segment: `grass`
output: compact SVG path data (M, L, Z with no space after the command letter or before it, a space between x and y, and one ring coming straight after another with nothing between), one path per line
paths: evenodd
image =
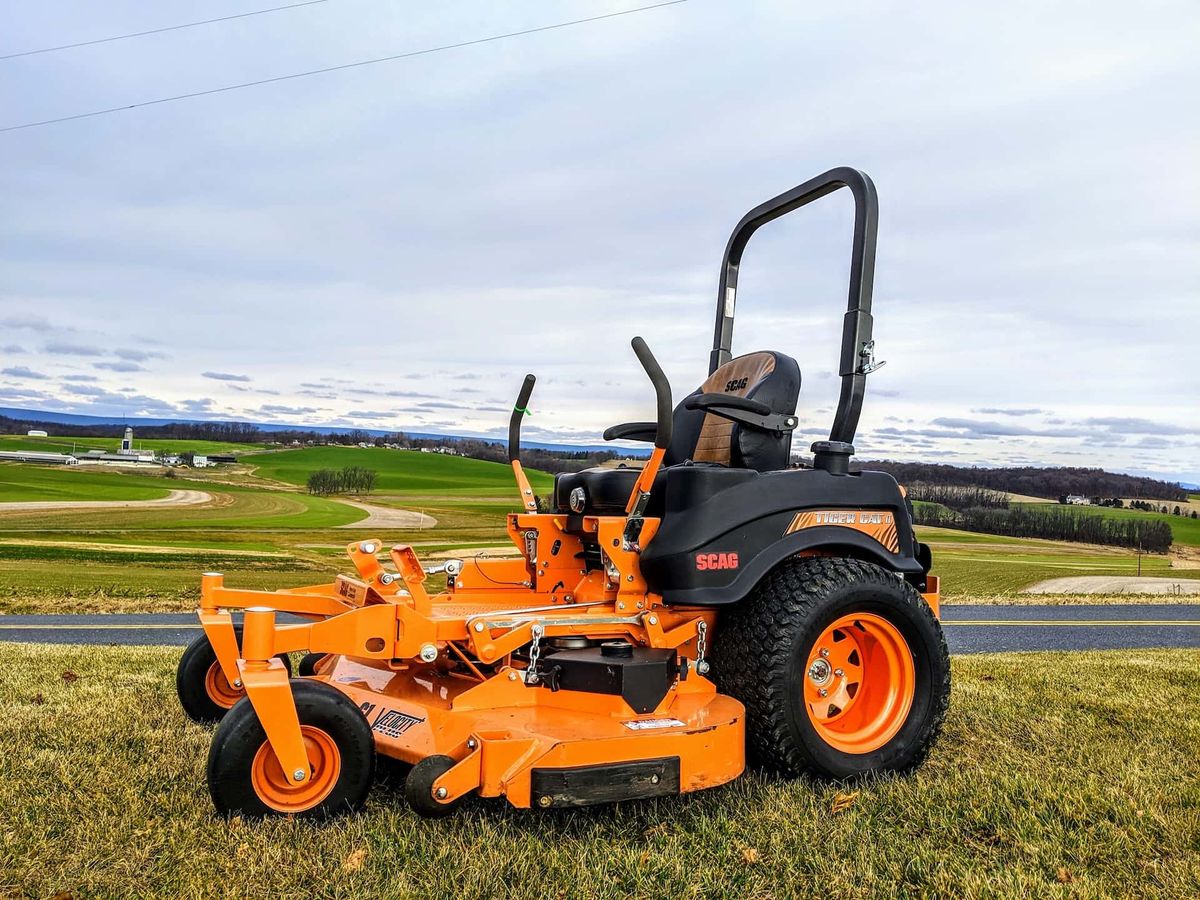
M511 467L503 464L439 454L371 448L317 447L260 455L246 461L257 466L255 474L302 487L312 471L325 468L341 469L346 466L360 466L378 472L376 493L434 497L509 497L515 491ZM542 472L527 471L535 492L544 493L552 485L552 476Z
M508 546L503 517L517 505L511 472L508 466L457 457L392 450L330 447L265 453L248 458L258 465L257 478L242 466L193 472L171 479L137 473L71 470L0 464L0 499L131 499L146 491L162 497L168 489L203 490L214 498L205 506L104 509L0 510L0 613L188 610L194 608L199 572L210 568L226 572L229 584L270 589L323 580L349 568L342 549L349 540L371 536L389 543L412 542L427 559L442 551ZM934 548L935 572L943 578L943 595L948 602L1023 602L1023 589L1048 578L1090 574L1136 575L1137 555L1127 550L920 527L918 534ZM334 499L310 496L297 487L314 468L361 464L380 470L381 489L369 498L372 504L420 510L437 519L437 528L421 531L340 529L362 520L367 513ZM1175 578L1200 577L1200 569L1175 569L1165 556L1143 556L1142 574ZM539 492L549 489L549 475L530 473ZM243 558L228 551L259 551L260 558Z
M225 822L214 818L203 780L210 730L186 722L172 693L177 649L6 645L0 680L0 759L0 894L136 896L279 896L750 897L1011 896L1194 897L1200 890L1200 659L1191 651L1002 655L954 659L954 697L942 741L916 776L844 786L782 781L751 773L731 785L683 798L551 814L513 810L500 801L475 802L448 820L424 822L406 809L395 784L376 787L362 816L321 826L286 820Z
M156 499L167 495L170 490L199 490L211 494L216 502L205 506L131 508L115 509L7 510L0 506L0 535L6 532L80 532L177 529L182 528L333 528L363 519L366 512L335 500L246 483L220 481L204 476L167 478L114 472L89 472L0 463L0 502L22 500L113 500Z
M30 501L113 501L158 499L167 496L173 485L172 481L160 477L128 475L111 471L81 471L79 467L61 469L0 462L0 503Z
M1137 575L1139 562L1136 553L1129 550L1034 539L1024 539L917 526L919 539L930 544L934 558L934 572L942 578L944 597L952 603L979 597L991 601L1004 600L1041 581L1053 578L1088 575ZM1171 568L1172 559L1164 555L1143 554L1141 558L1141 574L1145 576L1180 578L1199 578L1200 569ZM1169 602L1171 598L1163 597L1161 602Z

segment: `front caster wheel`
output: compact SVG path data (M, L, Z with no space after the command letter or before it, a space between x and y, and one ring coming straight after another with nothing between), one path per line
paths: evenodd
M414 766L406 779L404 793L407 801L416 813L426 818L440 818L451 814L461 803L462 798L448 802L443 802L436 797L433 788L434 782L453 767L457 763L453 758L443 755L435 755L423 759Z
M237 704L222 721L213 738L206 772L210 791L216 810L225 816L261 817L271 815L293 815L304 818L320 819L361 810L374 779L376 761L373 735L360 709L342 693L323 683L294 679L290 683L297 710L310 769L307 779L297 784L285 775L268 741L256 713L248 698Z
M216 655L206 635L201 633L184 651L177 669L177 693L185 713L194 721L207 724L219 721L244 695L242 688L229 682L217 660ZM242 625L233 626L239 648L242 641ZM281 659L291 674L290 659L281 653L277 658Z

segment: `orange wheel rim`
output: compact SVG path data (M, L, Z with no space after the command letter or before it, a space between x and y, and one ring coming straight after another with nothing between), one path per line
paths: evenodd
M214 703L223 708L230 709L244 696L244 692L230 684L218 662L214 661L205 674L205 688L208 696Z
M286 777L270 744L265 741L255 755L251 768L251 779L256 793L263 802L276 811L286 813L299 813L317 806L330 794L340 775L340 754L336 742L324 731L313 726L301 725L301 731L310 766L310 776L304 783L296 784Z
M824 630L811 649L804 671L804 704L810 721L820 737L831 746L845 753L862 754L877 750L893 738L903 725L911 709L915 690L915 668L911 651L903 636L891 622L875 614L862 613L841 616Z

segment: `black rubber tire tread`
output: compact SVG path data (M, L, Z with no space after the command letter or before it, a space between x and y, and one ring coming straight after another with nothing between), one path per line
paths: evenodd
M752 764L789 776L802 774L840 780L876 772L909 772L921 764L936 741L949 706L951 676L948 651L939 621L915 588L879 566L854 559L821 557L793 557L771 570L745 599L720 615L711 659L718 688L746 706L747 752ZM860 755L844 753L827 744L813 728L803 707L803 670L813 643L832 620L854 611L880 613L901 631L913 652L917 678L912 710L897 735L875 752Z
M202 633L190 643L184 652L177 667L176 680L177 694L186 715L192 720L202 724L211 724L219 721L230 711L211 700L205 687L205 678L211 666L217 661L215 653L206 635ZM242 641L242 625L237 623L233 628L239 648ZM282 660L287 668L290 676L292 671L290 659L284 653L275 657Z
M296 670L297 675L303 677L310 677L317 674L315 666L329 654L322 653L308 653L301 658Z
M456 760L446 755L434 755L421 760L413 766L405 781L404 790L405 799L416 813L424 818L435 819L447 816L456 810L464 798L459 798L448 803L439 802L432 794L433 782L456 764Z
M293 814L298 818L321 820L362 810L374 780L376 764L375 746L372 731L362 711L340 691L324 683L292 678L290 683L301 725L312 725L320 728L333 738L339 750L341 771L338 780L330 794L315 807ZM219 814L228 817L236 815L253 818L286 815L263 802L252 784L251 768L255 755L267 738L249 698L242 698L224 718L214 734L207 763L207 779L211 797Z

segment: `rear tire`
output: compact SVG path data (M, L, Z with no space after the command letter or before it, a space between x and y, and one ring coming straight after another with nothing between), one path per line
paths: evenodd
M293 815L304 818L321 819L361 810L374 779L376 760L372 731L360 709L340 691L320 682L292 679L290 683L310 763L310 778L298 786L285 778L249 698L242 699L224 719L214 734L207 765L208 786L217 811L224 816L263 817L273 815Z
M925 759L939 734L948 707L950 691L949 657L940 624L914 587L877 565L851 559L812 557L789 559L768 574L748 596L720 616L713 651L714 673L719 688L746 706L748 755L756 764L786 775L808 774L840 780L875 772L910 772Z
M200 634L185 650L178 665L176 683L178 696L185 713L194 721L204 724L210 724L221 720L225 715L244 695L244 691L230 684L219 664L214 650L205 634ZM242 641L242 624L233 626L239 648ZM291 675L291 662L286 655L281 654L276 657L283 661Z

